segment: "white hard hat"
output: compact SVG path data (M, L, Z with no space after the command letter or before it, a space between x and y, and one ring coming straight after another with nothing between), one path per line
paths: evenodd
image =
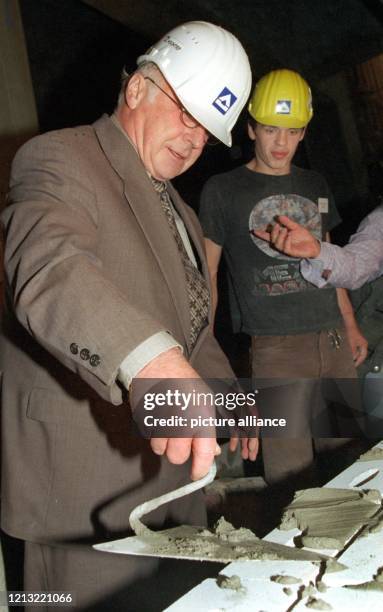
M165 35L162 39L137 59L137 64L152 62L157 65L165 78L189 113L208 131L228 146L232 144L231 131L250 93L251 85L251 71L248 58L241 44L234 35L220 27L204 21L193 21L178 26Z

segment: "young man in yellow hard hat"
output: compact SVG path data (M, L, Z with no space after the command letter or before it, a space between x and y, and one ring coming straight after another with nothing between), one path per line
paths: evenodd
M273 483L296 475L304 469L311 471L314 457L311 432L324 436L332 435L332 428L320 389L320 378L355 379L356 368L366 357L367 343L358 329L347 293L342 289L319 290L304 279L300 272L299 262L279 252L254 234L255 230L268 228L277 215L285 214L309 228L320 239L328 239L328 233L340 220L329 188L324 178L316 172L297 167L291 163L313 114L311 92L305 80L296 72L284 69L270 72L257 83L248 107L249 113L248 135L254 143L254 155L250 162L229 172L212 177L205 186L201 198L200 218L204 232L215 306L217 302L217 272L222 252L224 252L230 281L231 312L235 330L249 334L252 339L252 375L259 390L259 407L263 416L283 416L286 420L286 425L279 419L277 428L265 430L262 446L266 481ZM329 440L322 447L340 444ZM314 420L321 428L310 428Z

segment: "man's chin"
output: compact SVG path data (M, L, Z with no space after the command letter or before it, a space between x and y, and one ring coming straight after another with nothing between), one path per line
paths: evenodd
M183 167L182 169L174 169L169 168L158 170L152 175L155 178L160 181L166 181L171 180L175 178L184 172L185 172L186 168Z
M171 180L187 171L197 160L199 156L192 156L181 158L182 157L177 157L169 153L167 156L163 155L161 160L157 160L158 162L153 170L152 176L162 181Z

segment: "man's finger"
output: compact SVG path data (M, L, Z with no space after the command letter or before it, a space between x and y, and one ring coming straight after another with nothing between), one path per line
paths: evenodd
M293 230L299 228L300 226L299 224L288 217L289 216L283 215L279 215L277 218L279 223L283 226L290 230Z
M292 240L291 235L292 234L288 233L284 244L284 251L287 255L291 255L293 256L295 254L293 250L292 244Z
M180 465L186 462L190 456L191 451L192 439L190 438L170 438L167 443L166 454L168 460L173 464Z
M280 227L280 230L278 236L274 242L274 246L278 249L282 251L284 250L285 243L288 235L288 231L287 228L284 228Z
M262 230L252 230L251 234L252 233L259 238L260 238L268 242L270 242L270 233L266 231Z
M169 438L151 438L150 443L151 447L154 453L158 455L163 455L165 452L167 447L168 439Z
M367 347L361 346L359 346L356 353L354 357L354 363L355 367L357 367L363 363L367 356L368 352Z
M241 438L241 457L243 460L247 460L249 457L248 442L248 438Z
M248 442L248 448L249 460L254 461L255 461L256 458L258 454L259 448L259 440L256 438L250 438Z
M192 459L191 480L198 480L207 474L214 460L216 449L216 438L194 438L192 442Z
M270 235L270 236L271 241L274 245L277 240L281 231L282 227L279 223L275 223L272 227Z

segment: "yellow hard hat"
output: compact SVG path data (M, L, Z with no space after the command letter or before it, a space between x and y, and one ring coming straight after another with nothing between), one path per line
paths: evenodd
M285 69L278 69L270 72L259 80L254 90L248 106L248 110L251 116L258 122L267 125L290 128L300 128L306 126L313 116L312 101L311 90L306 81L297 73L291 70Z

